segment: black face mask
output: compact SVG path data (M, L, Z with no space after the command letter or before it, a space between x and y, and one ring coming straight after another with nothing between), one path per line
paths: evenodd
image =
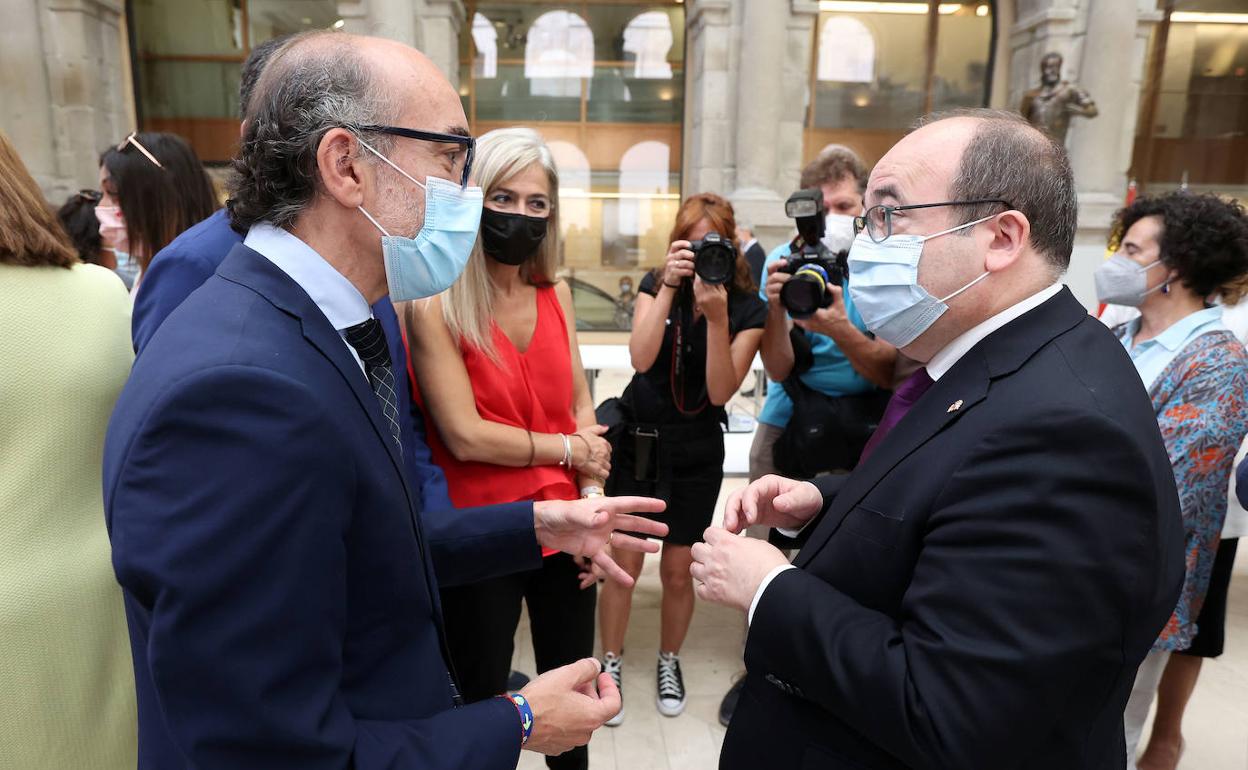
M546 236L548 219L501 212L485 207L482 212L481 223L482 248L486 255L503 264L517 266L522 264L534 255Z

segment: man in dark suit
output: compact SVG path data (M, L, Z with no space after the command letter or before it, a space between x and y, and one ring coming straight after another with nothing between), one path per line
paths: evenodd
M243 235L231 227L228 212L223 208L179 235L155 256L143 276L140 290L135 294L132 318L132 339L136 354L140 354L171 312L212 276L234 246L243 242ZM408 378L407 355L395 310L389 298L383 297L372 306L373 315L382 324L390 350L405 464L424 510L444 510L452 507L444 473L433 461L427 442L423 415L412 401ZM239 95L240 115L248 116L251 95L267 61L290 37L284 36L263 42L251 51L241 70Z
M472 510L422 513L404 472L386 335L368 307L388 292L382 242L373 223L433 246L404 253L395 268L447 280L457 273L436 259L462 264L472 240L446 241L450 194L435 179L461 184L468 174L468 152L447 153L468 135L457 93L425 57L396 42L316 32L293 41L274 56L256 89L257 104L242 143L231 211L248 238L154 333L119 400L105 444L105 512L130 629L139 709L140 768L334 769L515 767L521 747L554 755L584 742L620 708L618 692L592 658L544 674L519 693L463 706L450 671L437 588L538 566L543 546L587 556L618 580L623 573L603 548L658 549L614 530L666 532L623 510L661 510L662 503L634 498L522 503ZM443 195L437 202L362 149L365 140L395 165ZM387 137L375 126L400 126L441 137L443 142Z
M756 285L762 286L764 265L766 258L766 252L756 238L751 228L747 225L742 225L737 227L737 237L741 244L741 248L750 270L750 274Z
M1147 395L1122 347L1058 282L1072 252L1076 207L1071 171L1063 148L1013 115L980 110L931 120L899 142L875 167L867 192L868 212L850 254L851 286L869 326L925 366L898 388L878 431L853 474L800 483L768 475L728 501L724 529L709 529L691 567L698 596L748 612L747 684L723 745L721 767L901 768L1106 770L1125 767L1122 715L1136 670L1173 608L1183 578L1183 537L1173 476ZM786 529L806 543L791 566L771 544L730 534L756 522ZM912 262L922 254L910 283L894 264Z

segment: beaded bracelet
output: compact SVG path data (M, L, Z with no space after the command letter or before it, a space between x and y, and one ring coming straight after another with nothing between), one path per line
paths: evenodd
M522 746L526 744L530 738L534 724L534 718L532 709L526 698L518 692L509 696L509 698L519 713L522 732Z

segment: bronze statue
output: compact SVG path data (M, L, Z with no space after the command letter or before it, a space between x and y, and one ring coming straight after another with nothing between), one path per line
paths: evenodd
M1052 51L1041 58L1041 86L1025 92L1019 112L1030 122L1048 132L1060 142L1064 142L1072 114L1092 119L1098 115L1096 104L1087 92L1076 85L1061 79L1062 55Z

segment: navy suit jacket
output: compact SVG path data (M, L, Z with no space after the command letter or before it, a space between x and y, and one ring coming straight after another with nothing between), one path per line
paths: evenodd
M138 359L111 420L105 445L104 476L106 519L131 634L139 713L140 769L227 768L234 770L515 767L520 746L520 724L514 705L498 698L455 709L434 567L443 583L467 582L540 566L530 503L420 514L374 393L340 336L303 290L263 256L238 244L211 278L168 317Z
M226 209L219 209L209 217L185 231L157 254L143 275L140 290L136 293L132 319L132 341L137 354L141 354L156 331L170 314L213 275L232 248L243 241L243 236L232 229ZM373 313L385 330L390 349L399 401L400 426L406 465L419 490L424 510L443 510L451 507L445 476L441 468L434 463L426 440L423 414L412 402L407 369L407 356L396 313L388 296L372 306Z
M1150 399L1122 345L1065 290L982 340L937 381L851 475L818 479L826 506L793 564L767 587L754 612L746 646L747 680L723 746L721 768L906 768L974 770L1112 770L1126 765L1122 716L1139 665L1173 610L1184 578L1184 536L1174 478Z

